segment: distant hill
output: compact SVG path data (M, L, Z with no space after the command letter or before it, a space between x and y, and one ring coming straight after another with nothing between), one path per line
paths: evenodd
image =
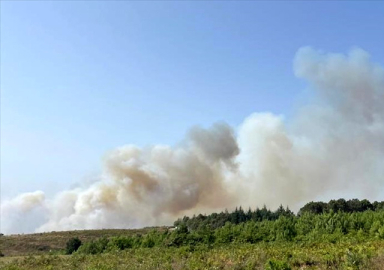
M50 251L55 252L60 251L65 249L66 242L73 237L77 237L82 241L86 242L98 239L102 237L125 236L140 234L145 234L151 230L156 229L160 231L168 230L168 227L149 227L151 228L135 229L113 229L91 230L85 230L65 231L29 234L7 235L0 236L0 249L5 256L22 256L34 254L37 255L46 253Z

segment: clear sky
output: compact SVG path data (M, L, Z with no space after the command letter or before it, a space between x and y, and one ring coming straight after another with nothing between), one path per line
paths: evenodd
M216 121L225 121L236 128L251 112L269 111L290 116L306 84L293 76L292 59L300 47L309 45L327 52L346 52L355 45L369 52L374 61L384 63L383 41L384 35L384 2L376 1L331 2L327 1L310 2L216 1L209 2L171 1L1 1L1 184L3 197L10 197L22 192L40 190L52 194L82 181L88 181L101 170L101 158L106 151L125 144L148 145L161 143L173 145L181 141L189 127L196 125L208 126Z

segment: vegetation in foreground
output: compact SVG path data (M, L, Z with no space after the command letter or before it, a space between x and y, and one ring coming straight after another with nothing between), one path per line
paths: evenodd
M245 212L240 208L231 213L226 212L207 216L201 215L190 218L185 217L176 221L177 228L173 230L161 229L145 230L111 236L106 235L88 240L74 237L67 240L66 245L59 253L54 252L44 256L31 256L19 258L6 257L0 260L0 269L266 269L270 270L297 269L384 269L384 212L380 203L372 204L367 201L350 200L352 201L336 200L327 204L311 202L302 208L297 216L288 209L280 208L273 212L264 208ZM71 256L60 254L72 254Z
M88 255L80 253L75 253L69 256L59 255L31 256L13 260L7 262L3 261L0 268L6 270L29 269L74 269L90 269L110 270L133 269L255 269L277 270L300 269L367 269L380 270L384 269L384 244L380 241L370 241L359 243L346 241L335 243L280 243L267 243L249 244L233 243L226 245L211 247L204 245L191 249L190 247L170 248L159 247L118 250L94 255Z

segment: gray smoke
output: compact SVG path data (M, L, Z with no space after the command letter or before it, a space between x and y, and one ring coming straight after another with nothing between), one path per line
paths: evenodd
M183 142L177 148L161 145L145 148L129 145L118 148L107 154L104 161L105 167L101 180L87 187L63 191L52 200L45 199L42 193L28 194L39 199L27 199L24 195L2 203L3 227L5 233L16 232L11 225L16 220L15 215L39 208L47 219L34 230L41 231L100 228L119 228L169 224L180 216L231 209L238 205L256 207L265 204L272 208L281 204L288 205L296 210L301 204L310 200L344 197L357 197L375 199L383 191L384 159L384 68L371 62L368 54L360 49L352 49L348 55L323 53L307 47L299 49L294 60L295 75L308 81L313 92L312 102L300 108L293 119L285 120L283 116L270 113L255 113L245 119L238 129L236 136L234 130L226 124L216 124L207 130L199 127L192 128Z

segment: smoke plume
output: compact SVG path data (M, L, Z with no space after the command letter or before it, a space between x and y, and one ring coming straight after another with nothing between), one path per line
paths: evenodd
M180 216L231 209L238 205L256 207L265 204L272 208L281 204L288 205L295 210L304 202L317 199L329 199L333 197L360 197L376 199L383 190L384 160L384 69L371 61L369 55L361 49L353 49L347 55L337 54L326 54L305 46L298 51L294 60L294 72L297 77L308 81L312 94L310 103L297 109L297 114L289 119L270 113L255 113L246 118L236 131L224 123L216 124L207 130L199 127L192 128L182 143L175 147L161 145L145 148L130 145L119 147L106 155L101 180L87 187L63 191L52 200L45 199L42 192L23 194L10 201L3 202L1 208L4 233L19 232L22 228L3 224L12 224L18 221L17 215L38 210L45 215L40 224L33 229L40 231L105 228L125 228L169 224Z

